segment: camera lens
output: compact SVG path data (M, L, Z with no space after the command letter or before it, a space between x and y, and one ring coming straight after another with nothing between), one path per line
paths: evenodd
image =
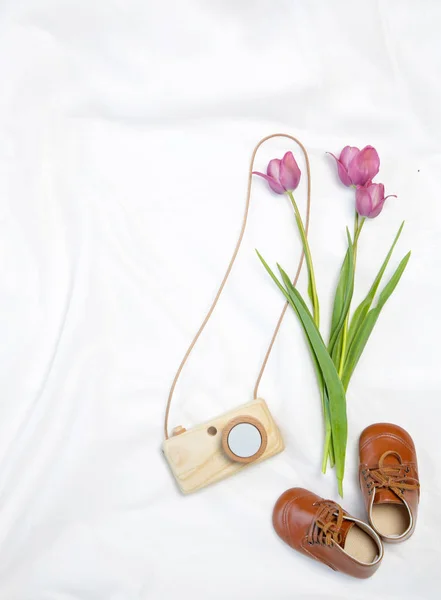
M262 440L259 430L253 425L249 423L239 423L231 429L227 439L229 449L237 456L243 458L248 458L253 456L257 453L261 446Z
M248 415L244 415L234 419L228 423L223 431L222 438L222 444L224 451L231 460L246 463L254 461L262 455L265 450L267 443L267 434L262 424L256 419Z

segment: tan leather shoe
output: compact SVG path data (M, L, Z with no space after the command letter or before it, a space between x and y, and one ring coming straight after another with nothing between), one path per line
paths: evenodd
M336 570L358 578L367 578L373 575L378 568L383 557L383 545L380 538L369 525L351 516L333 501L324 499L309 491L301 488L292 488L283 493L275 504L273 515L273 525L278 535L292 548Z
M415 529L419 499L419 484L416 453L412 438L405 430L395 424L379 423L368 427L361 433L359 445L360 458L359 479L370 524L383 540L389 542L400 542L409 538Z

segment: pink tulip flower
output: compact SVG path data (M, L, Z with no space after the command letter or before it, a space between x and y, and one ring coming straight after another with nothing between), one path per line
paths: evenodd
M345 146L342 151L339 158L331 154L337 162L338 174L341 181L345 186L363 186L371 182L379 170L380 162L379 156L375 148L371 146L367 146L361 150L356 147Z
M356 209L359 215L363 217L374 218L378 216L382 210L386 199L391 196L396 197L395 195L384 196L384 185L382 184L371 183L365 186L358 186L356 192Z
M299 184L301 172L293 155L289 150L282 159L273 159L269 162L266 175L260 172L253 171L253 174L255 174L266 179L271 189L278 194L283 194L286 192L291 192L297 188Z

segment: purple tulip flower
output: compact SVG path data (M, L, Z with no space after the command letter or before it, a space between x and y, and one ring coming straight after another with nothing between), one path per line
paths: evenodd
M358 186L356 192L356 209L359 215L363 217L374 218L378 216L382 210L386 199L391 196L396 197L395 195L384 196L384 184L371 183L365 186Z
M253 171L253 174L255 174L266 179L271 189L278 194L283 194L286 192L291 192L297 188L299 184L301 172L293 155L289 150L282 159L274 159L269 162L266 176L264 173Z
M364 186L372 181L373 177L378 174L380 163L379 156L375 148L371 146L367 146L361 150L356 147L347 146L342 150L339 158L332 154L337 163L339 177L342 183L346 186Z

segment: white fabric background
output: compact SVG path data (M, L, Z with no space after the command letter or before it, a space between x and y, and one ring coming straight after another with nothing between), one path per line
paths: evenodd
M254 600L353 598L429 599L438 597L440 549L439 419L440 415L440 270L441 4L435 0L345 1L205 0L3 0L0 5L0 599L7 600L168 600L172 598ZM358 434L375 421L396 421L413 434L419 455L422 489L420 520L414 537L404 545L387 546L383 565L371 581L351 580L289 550L272 531L271 511L278 494L296 484L337 499L334 473L321 476L322 427L319 398L303 336L293 315L288 315L260 388L281 428L288 448L277 457L193 496L180 496L160 452L164 406L173 374L215 291L230 256L242 216L250 150L260 138L279 129L299 136L309 149L313 174L313 205L311 239L326 332L333 288L345 245L344 226L352 225L353 193L339 185L329 151L337 152L345 145L376 145L382 160L380 179L395 194L379 218L367 224L361 239L356 298L366 292L403 217L407 223L390 267L411 247L413 255L398 290L386 306L348 392L349 436L344 506L359 517L364 514L356 480ZM249 400L260 363L283 301L253 254L257 246L271 263L279 261L292 273L300 248L289 205L256 181L249 224L243 247L222 301L181 379L170 424L191 426ZM258 154L257 168L292 146L278 140ZM304 208L305 178L297 197ZM298 287L305 292L305 273Z

